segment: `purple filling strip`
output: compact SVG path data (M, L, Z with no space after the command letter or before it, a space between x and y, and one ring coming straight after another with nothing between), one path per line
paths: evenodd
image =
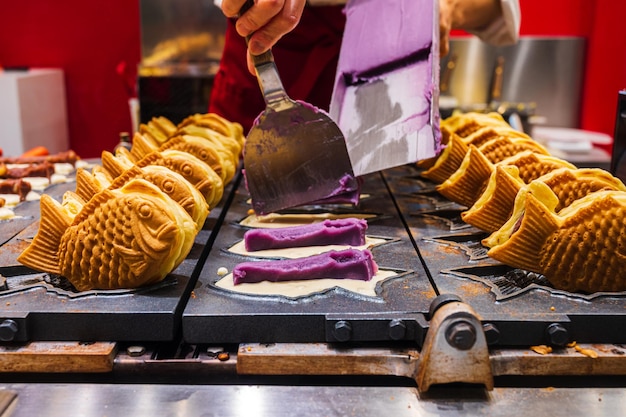
M367 229L367 223L364 219L349 218L345 219L326 220L322 222L308 225L273 229L255 229L244 233L244 243L247 251L254 251L295 247L330 245L343 245L360 246L365 244L365 233Z
M297 280L303 280L327 278L340 279L348 279L368 281L376 274L378 268L369 250L346 249L341 251L332 251L304 258L280 260L245 262L237 265L233 271L233 280L235 285L243 283L255 283L263 281L278 282Z

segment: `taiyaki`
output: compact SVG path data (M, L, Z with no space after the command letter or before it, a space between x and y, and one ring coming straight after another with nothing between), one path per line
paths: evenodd
M460 166L470 148L466 144L458 135L451 133L449 136L448 143L431 167L420 174L422 176L431 180L437 183L441 183L448 179Z
M181 129L186 126L194 125L212 130L226 137L233 138L240 146L242 150L245 139L242 125L238 123L230 121L214 113L208 113L206 114L197 114L188 117L178 124L178 129Z
M479 147L488 141L497 137L506 137L511 139L518 138L531 139L528 135L512 128L509 124L504 125L489 125L482 127L463 138L464 142L469 145L470 144Z
M465 212L461 213L462 219L469 224L489 232L495 232L507 221L512 213L515 199L517 192L526 185L519 175L519 168L513 165L496 165L496 169L493 173L484 192L472 207ZM596 191L603 190L617 190L626 191L625 185L618 179L606 171L597 168L573 169L565 167L554 170L534 180L543 182L548 185L560 200L555 209L557 212L568 206L574 201Z
M438 192L450 200L466 206L471 207L479 197L483 190L486 182L489 178L494 168L492 163L472 144L458 169L446 180L441 184L436 187Z
M514 165L496 165L489 179L486 187L484 191L477 200L468 210L461 213L461 217L463 221L482 230L489 232L494 232L500 228L510 217L512 213L515 199L518 192L525 184L519 176L519 168Z
M73 219L62 205L46 194L41 197L41 218L38 232L32 242L18 258L19 262L33 269L60 275L68 279L77 290L133 288L158 282L181 263L190 251L196 235L195 223L184 209L147 180L136 179L117 190L103 190L84 205ZM71 205L76 207L79 200L74 200Z
M234 175L239 159L240 153L234 153L232 147L228 147L217 136L223 137L223 136L206 128L205 130L211 133L206 136L202 136L195 130L200 129L195 126L188 126L177 132L177 136L181 136L184 140L196 140L200 138L210 143L214 150L221 156L223 168L226 171L224 175L226 184L230 181ZM190 133L191 131L195 133Z
M234 167L228 166L228 173L224 168L225 166L223 157L216 151L214 145L209 142L198 137L194 137L184 138L180 136L176 136L169 139L159 146L151 142L145 137L140 134L136 133L133 140L133 145L131 150L131 154L134 160L137 161L149 154L156 151L161 152L170 149L183 151L193 155L208 165L225 181L227 174L231 174L231 169L234 175Z
M152 140L155 144L159 145L167 141L171 137L173 136L177 128L168 118L160 116L158 117L154 117L146 124L142 123L139 127L139 133L146 136Z
M448 199L470 207L479 199L486 187L495 165L488 160L481 151L473 145L470 145L470 150L458 170L443 183L437 186L437 190ZM576 167L567 161L548 155L544 155L528 150L514 155L499 162L498 165L516 165L519 169L519 177L525 184L553 170L564 167L575 169Z
M538 154L549 155L549 152L540 144L529 138L510 138L502 136L498 136L482 144L478 148L493 164L524 151L531 151Z
M206 164L194 156L183 151L171 150L160 152L156 152L156 157L148 155L134 164L124 158L113 156L110 152L104 151L102 154L102 165L116 178L135 165L141 168L145 166L154 165L164 166L181 175L195 187L204 197L210 209L214 208L219 202L223 196L224 186L222 179Z
M76 175L76 193L87 201L99 192L106 188L116 189L122 187L130 181L136 178L142 178L157 186L162 191L183 207L192 218L200 231L209 213L209 207L204 197L192 184L179 174L164 166L152 165L148 165L141 168L134 166L118 177L107 186L103 186L98 179L82 169L78 169ZM158 157L158 154L152 154L152 157Z
M553 211L560 200L545 183L534 181L524 193L519 192L513 216L502 228L488 238L493 244L487 255L513 267L543 274L555 288L568 291L589 293L600 292L626 291L626 191L598 191L575 201L557 214Z
M466 137L478 130L487 126L510 126L499 113L495 112L486 113L470 112L455 114L441 121L441 126L445 127L454 133L461 137Z

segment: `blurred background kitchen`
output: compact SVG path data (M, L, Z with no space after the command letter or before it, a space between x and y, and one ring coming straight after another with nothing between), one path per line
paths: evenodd
M0 78L19 74L26 68L53 68L61 71L60 82L64 92L67 144L84 158L99 157L103 149L112 150L119 140L119 134L156 115L163 115L177 122L189 114L206 111L212 82L223 45L224 17L211 0L112 0L105 2L66 1L62 3L39 0L25 2L3 2L0 17L0 66L6 69ZM444 114L454 108L469 110L497 109L526 129L537 128L535 135L574 155L592 152L591 159L603 163L610 155L615 128L618 92L626 87L626 38L621 27L626 11L626 2L577 0L521 0L522 19L520 43L514 47L493 48L457 30L454 35L450 54L441 61L441 109ZM0 93L0 126L10 117L7 100L20 100ZM22 122L41 117L23 108ZM574 131L551 128L579 129Z

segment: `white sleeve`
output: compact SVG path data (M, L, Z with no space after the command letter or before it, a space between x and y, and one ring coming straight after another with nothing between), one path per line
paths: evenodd
M502 15L485 28L478 31L467 31L477 36L482 40L488 43L496 46L509 45L516 43L519 38L519 34L521 19L519 0L501 0L502 6Z

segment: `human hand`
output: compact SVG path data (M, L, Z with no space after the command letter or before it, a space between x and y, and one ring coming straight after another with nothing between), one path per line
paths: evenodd
M244 37L248 37L248 57L247 62L249 71L254 74L254 66L250 54L258 55L267 51L284 35L294 29L299 22L305 5L306 0L255 0L254 5L238 18L236 24L237 32ZM228 17L237 17L246 0L223 0L221 7L224 14Z
M502 11L501 0L439 0L440 48L440 55L445 56L449 51L449 45L450 31L453 29L474 30L478 30L485 27L502 15Z

